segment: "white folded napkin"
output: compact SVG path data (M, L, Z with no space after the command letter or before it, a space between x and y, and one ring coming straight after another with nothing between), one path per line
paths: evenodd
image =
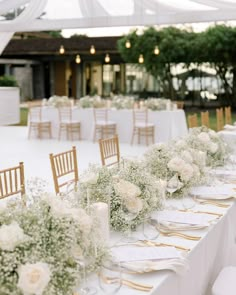
M193 187L190 192L190 194L203 199L213 199L222 200L234 197L236 194L234 190L228 186L220 185L222 186L207 186Z
M180 255L176 248L172 247L138 247L131 245L127 245L127 246L112 248L112 255L115 259L116 260L122 262L127 262L148 261L152 261L166 259L173 259L180 258Z
M121 267L129 271L138 272L136 273L149 272L163 270L171 270L175 272L180 275L183 275L188 269L189 268L187 260L183 258L177 258L179 259L174 259L155 261L147 261L129 262L125 262L121 263Z
M164 221L181 224L190 225L205 225L203 226L209 225L210 220L211 222L212 217L205 214L197 214L189 212L182 212L173 210L165 210L152 214L152 217L158 220L158 222L162 222Z
M159 224L161 228L165 230L178 231L196 230L205 228L209 225L207 224L202 224L196 225L198 224L192 224L176 223L165 221L160 221Z

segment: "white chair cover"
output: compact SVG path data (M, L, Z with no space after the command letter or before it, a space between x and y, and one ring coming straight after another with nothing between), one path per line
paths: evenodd
M230 266L223 268L216 279L212 288L212 295L235 295L236 293L236 267Z

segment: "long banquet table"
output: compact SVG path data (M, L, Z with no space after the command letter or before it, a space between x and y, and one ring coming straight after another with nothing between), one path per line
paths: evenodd
M155 142L167 142L178 137L186 135L188 131L186 121L185 112L182 110L175 110L169 111L165 110L161 111L149 111L148 117L150 123L155 123ZM109 120L117 123L117 131L119 135L120 142L125 143L131 143L133 121L132 110L125 109L123 110L119 110L111 109L109 112ZM79 119L81 123L81 136L83 140L93 140L93 129L94 125L93 110L92 108L84 109L73 107L73 119ZM59 120L58 108L48 106L43 108L43 118L52 121L52 129L53 137L56 138L58 137Z
M166 270L150 272L152 273L130 275L124 274L124 277L140 283L152 285L153 289L149 292L145 292L145 294L160 295L211 295L211 287L218 274L223 266L232 265L236 266L236 245L235 241L236 237L236 203L232 201L227 201L229 208L221 208L214 205L197 205L197 210L222 214L222 217L208 214L208 216L212 216L213 223L208 228L199 230L195 230L184 232L193 235L203 237L198 241L191 241L180 238L159 236L156 241L187 247L191 249L188 253L181 251L186 257L189 269L181 274L177 274L171 271ZM128 287L122 286L121 290L117 293L123 295L144 294L144 292L135 290ZM98 294L103 294L98 287L98 283L95 278L93 284L97 286ZM181 203L180 199L178 202Z

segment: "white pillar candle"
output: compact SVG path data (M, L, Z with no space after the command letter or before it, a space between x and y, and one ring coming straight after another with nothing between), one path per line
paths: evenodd
M108 242L110 237L109 224L109 213L108 204L107 204L103 202L96 202L98 203L93 203L91 206L91 211L96 220L97 220L100 234L102 240L106 243Z

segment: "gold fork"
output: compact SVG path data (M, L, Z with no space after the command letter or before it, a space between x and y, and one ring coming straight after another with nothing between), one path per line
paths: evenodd
M231 204L226 204L222 203L212 200L203 200L197 199L195 200L201 204L208 204L224 208L228 208L230 205Z
M165 231L163 230L158 229L160 233L161 234L165 236L175 236L190 240L197 241L201 239L201 237L199 236L194 236L185 234L178 232Z
M178 211L183 212L189 212L199 214L207 214L214 215L219 217L224 216L222 215L224 214L220 213L205 211L199 211L201 210L196 211L188 209L181 209Z
M190 248L187 248L180 246L172 244L164 243L160 243L148 240L143 240L142 242L146 244L147 245L158 247L158 246L160 247L164 246L162 247L175 247L177 249L185 251L190 251Z
M143 284L142 284L129 280L116 277L111 277L101 276L101 277L104 282L108 284L112 284L116 282L118 280L120 280L123 286L124 285L134 289L141 291L150 292L153 287L154 286Z

